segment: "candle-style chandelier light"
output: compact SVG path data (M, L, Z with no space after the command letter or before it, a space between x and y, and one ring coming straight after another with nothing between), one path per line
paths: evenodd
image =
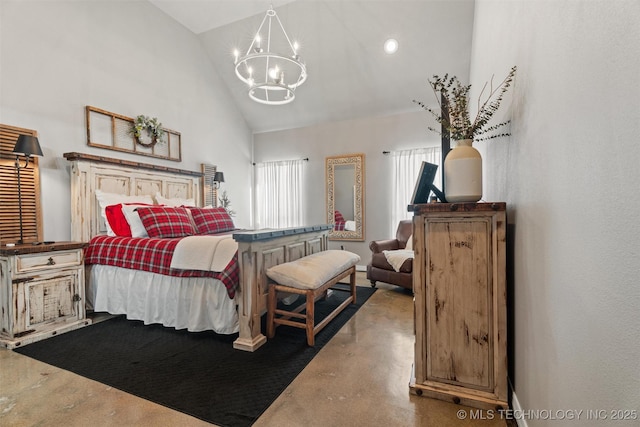
M292 102L295 98L295 91L297 87L304 83L307 77L306 67L298 53L299 46L296 42L292 43L275 11L270 7L244 56L240 56L240 52L236 48L234 52L235 60L235 72L239 79L247 84L249 97L257 102L269 105L280 105Z

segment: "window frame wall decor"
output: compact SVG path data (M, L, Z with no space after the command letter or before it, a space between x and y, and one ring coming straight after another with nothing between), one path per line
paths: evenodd
M16 156L13 150L19 135L27 135L36 136L38 131L0 124L0 246L9 243L15 243L20 240L20 222L18 198L18 186L17 173L15 164ZM28 167L21 169L20 173L22 208L22 226L24 243L38 242L43 240L43 234L40 181L38 157L34 156L30 159ZM19 160L22 166L25 161L25 157L21 155Z
M161 126L164 135L158 140L153 140L146 132L142 132L140 139L136 138L131 131L136 119L90 106L86 106L87 145L94 147L135 154L162 159L181 162L181 133Z

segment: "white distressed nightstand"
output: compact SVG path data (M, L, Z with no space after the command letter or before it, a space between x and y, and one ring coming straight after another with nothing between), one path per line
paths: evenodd
M26 244L0 248L0 345L10 349L37 341L91 324L91 320L86 318L83 249L87 244L79 242L55 242L57 243L35 245Z

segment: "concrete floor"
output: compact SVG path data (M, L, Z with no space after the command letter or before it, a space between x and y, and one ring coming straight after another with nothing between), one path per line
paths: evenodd
M368 426L507 426L497 413L493 420L469 419L478 413L469 408L409 394L409 385L412 365L414 337L412 296L400 288L379 283L378 290L356 314L320 352L256 422L253 426ZM5 349L0 349L0 426L92 426L204 426L210 424L99 383L37 361ZM358 284L368 286L363 273L358 273Z

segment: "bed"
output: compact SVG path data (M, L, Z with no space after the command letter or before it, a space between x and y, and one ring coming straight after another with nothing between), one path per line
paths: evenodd
M335 209L334 214L334 230L339 231L356 231L356 224L354 220L345 220L341 212Z
M125 314L127 318L192 331L212 330L224 334L239 334L233 345L238 350L254 351L267 340L261 329L261 317L266 311L267 283L265 270L269 267L327 249L327 236L332 225L322 225L273 230L230 230L207 237L225 242L228 262L221 271L206 271L200 267L192 270L171 268L172 251L184 243L181 238L157 238L143 243L150 257L131 256L132 252L125 248L119 254L113 247L125 244L138 244L145 239L137 239L107 236L107 225L102 215L97 195L101 192L126 196L156 196L171 200L190 200L198 207L201 203L201 173L190 171L79 153L64 153L71 166L71 209L72 241L91 242L85 252L87 299L88 308L97 312L103 311L114 314ZM116 258L129 263L118 264ZM155 257L165 260L149 260ZM233 253L228 251L233 244Z

